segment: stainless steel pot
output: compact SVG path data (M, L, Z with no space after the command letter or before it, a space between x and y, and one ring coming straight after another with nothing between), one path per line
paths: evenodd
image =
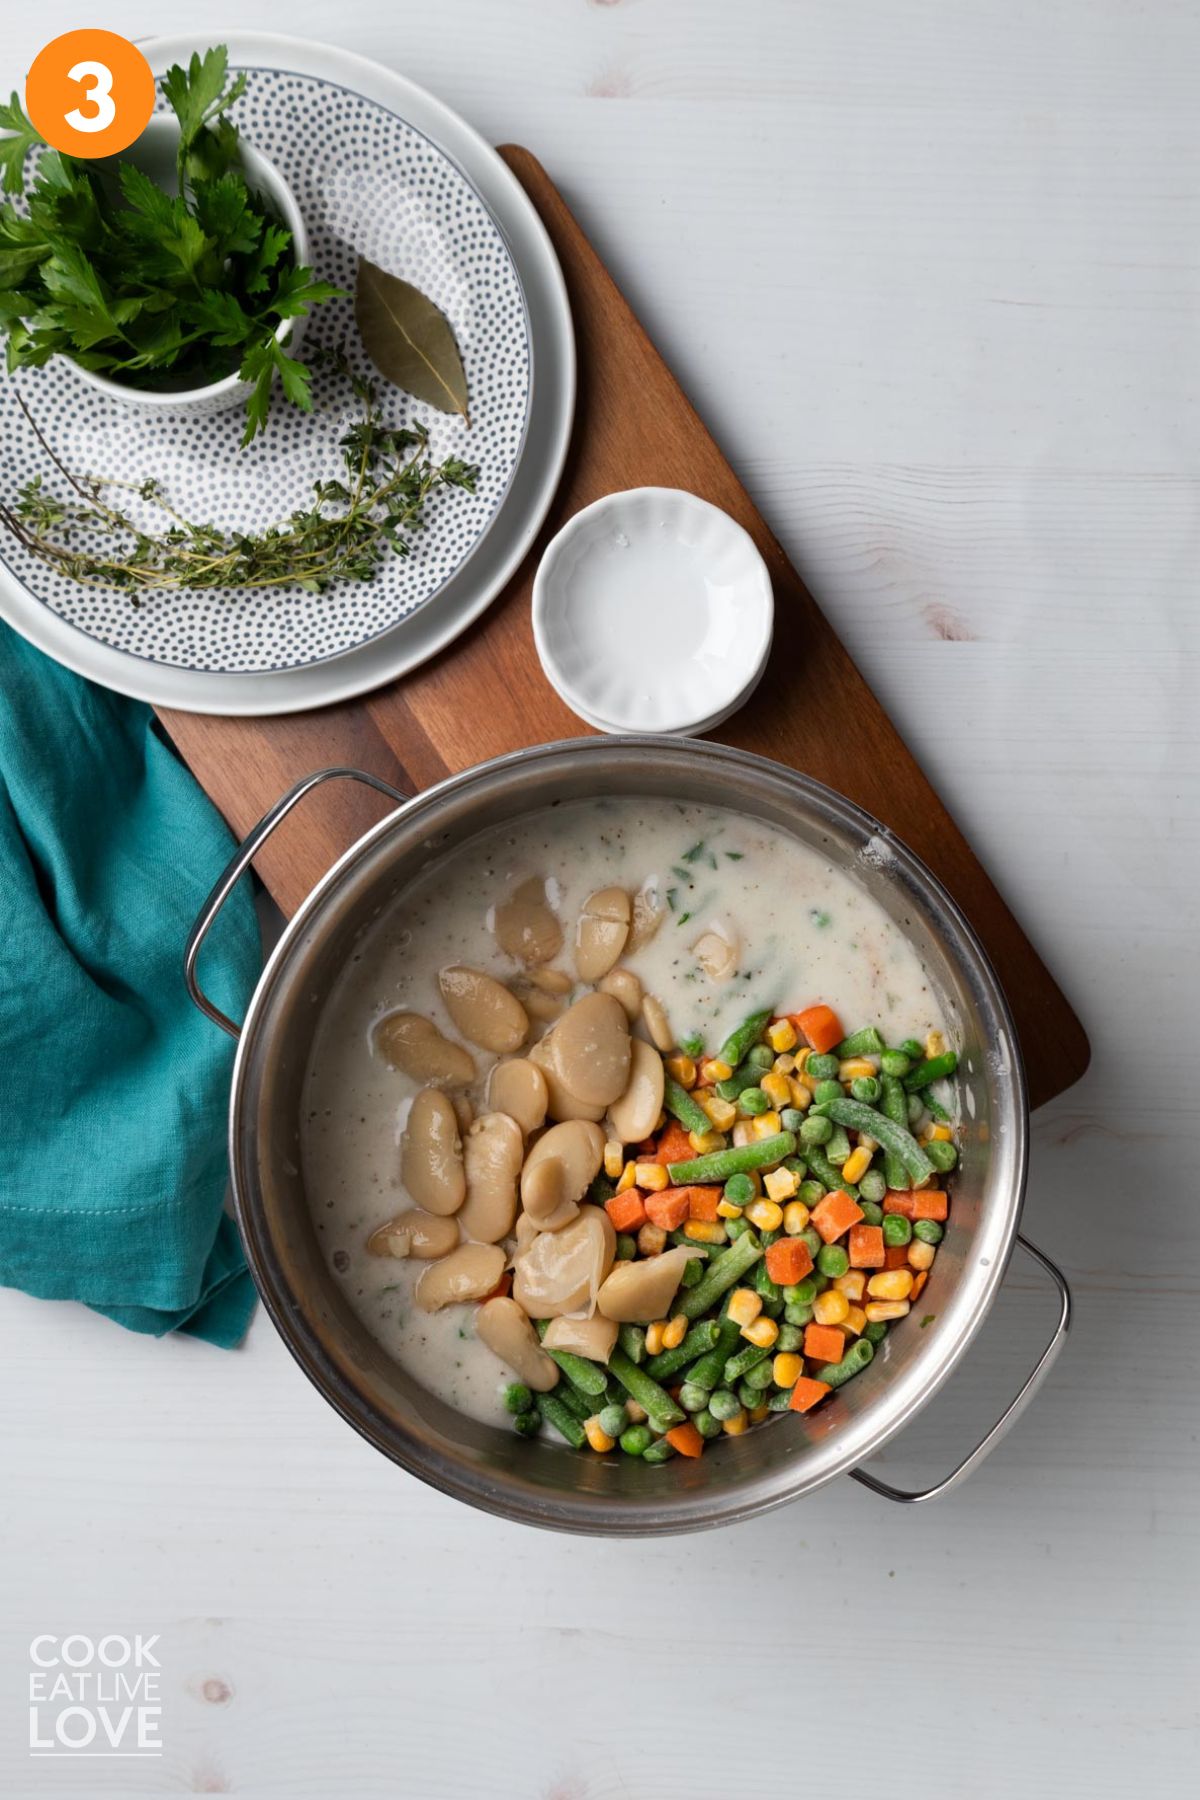
M186 949L186 975L194 1000L234 1036L239 1029L207 1000L196 981L199 951L224 900L274 826L317 784L337 776L362 780L396 799L399 808L348 850L298 910L266 966L240 1032L230 1112L230 1158L236 1211L251 1271L279 1332L307 1375L346 1420L393 1460L438 1489L506 1517L552 1528L594 1534L669 1534L732 1522L798 1498L845 1471L892 1499L915 1503L945 1492L976 1466L1036 1390L1065 1339L1071 1303L1062 1273L1017 1233L1026 1179L1029 1121L1022 1061L1008 1008L987 958L965 917L923 864L871 817L818 783L771 762L708 742L655 738L590 739L555 744L493 760L411 799L353 769L322 770L293 788L249 836L210 896ZM634 1458L583 1457L466 1419L416 1385L367 1333L322 1260L306 1204L298 1145L301 1084L322 1002L361 934L422 868L475 832L556 801L626 793L721 805L784 828L850 871L899 923L922 955L943 1007L960 1035L964 1130L950 1223L923 1302L935 1317L928 1330L896 1330L870 1367L823 1408L722 1442L717 1454L648 1468ZM1061 1310L1055 1331L1017 1397L963 1463L942 1481L916 1492L897 1491L859 1468L933 1397L966 1351L988 1312L1018 1241L1057 1284Z

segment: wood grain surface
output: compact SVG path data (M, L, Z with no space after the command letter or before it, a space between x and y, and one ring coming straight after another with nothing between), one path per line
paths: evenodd
M1075 1083L1091 1055L1082 1026L1062 993L636 318L543 168L529 152L511 145L501 150L544 218L564 270L578 337L580 380L576 425L564 477L540 539L508 588L477 624L431 663L370 696L305 714L263 719L227 719L162 710L164 726L235 832L242 836L294 780L322 766L348 763L415 790L492 756L540 742L591 734L548 687L538 663L530 626L530 593L537 562L548 538L583 505L614 489L649 484L686 488L724 509L749 531L768 563L775 591L778 623L771 662L753 702L712 735L787 764L837 789L871 812L922 856L970 917L992 957L1015 1014L1035 1107ZM336 857L383 813L385 802L354 783L338 783L320 790L283 826L259 857L258 870L275 900L289 916Z

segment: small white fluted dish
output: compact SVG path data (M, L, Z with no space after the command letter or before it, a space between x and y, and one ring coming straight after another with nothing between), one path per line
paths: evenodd
M774 606L770 578L764 560L746 531L720 509L682 490L645 487L610 494L576 514L549 544L535 577L532 612L535 642L545 675L566 704L587 723L607 732L697 735L716 726L744 703L759 681L771 648Z

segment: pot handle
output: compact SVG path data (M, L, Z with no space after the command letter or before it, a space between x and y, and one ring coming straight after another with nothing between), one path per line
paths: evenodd
M208 896L187 940L184 961L185 982L191 999L206 1016L235 1039L240 1035L240 1027L211 1002L200 987L196 971L199 955L213 925L231 891L250 865L261 847L291 810L315 788L334 778L348 778L365 784L403 805L411 798L373 774L348 767L334 766L309 775L284 794L253 828L242 842Z
M1024 1251L1038 1263L1056 1285L1060 1303L1059 1316L1052 1336L1021 1388L997 1421L961 1463L944 1479L925 1489L902 1490L861 1471L851 1471L851 1477L882 1496L898 1503L915 1504L941 1497L968 1476L986 1457L1030 1402L1045 1379L1062 1348L1070 1326L1072 1305L1070 1290L1064 1275L1053 1261L1025 1237L1018 1234L1016 1241Z

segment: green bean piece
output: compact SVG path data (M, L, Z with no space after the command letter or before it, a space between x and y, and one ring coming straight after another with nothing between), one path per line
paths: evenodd
M878 1202L862 1197L858 1200L864 1223L874 1225L879 1225L885 1216L881 1206Z
M608 1436L614 1439L618 1439L628 1423L628 1417L623 1404L610 1404L603 1407L596 1416L601 1430Z
M765 1259L756 1265L753 1277L753 1286L766 1303L778 1301L782 1298L782 1290L768 1274ZM762 1239L764 1251L770 1247L768 1239L776 1240L777 1234L763 1232Z
M664 1106L688 1132L706 1133L712 1129L711 1122L698 1101L672 1077L666 1075L664 1083Z
M686 1262L681 1272L680 1279L680 1285L685 1289L693 1287L703 1278L704 1259L696 1257Z
M785 1322L780 1328L775 1347L775 1353L791 1353L798 1352L802 1349L803 1339L803 1331L800 1327L794 1326Z
M952 1115L937 1099L934 1095L931 1088L927 1088L921 1091L921 1098L927 1111L936 1122L949 1123Z
M747 1205L754 1199L756 1190L750 1175L745 1173L735 1173L726 1182L724 1188L724 1197L732 1204L743 1206Z
M731 1076L716 1083L716 1091L719 1096L727 1101L736 1102L739 1096L746 1088L758 1086L764 1071L755 1065L745 1061Z
M933 1058L922 1058L902 1079L905 1090L910 1093L916 1093L937 1080L944 1079L954 1074L959 1063L956 1052L948 1051Z
M638 1424L629 1427L622 1433L618 1441L622 1451L631 1456L642 1456L654 1441L653 1432L644 1424Z
M586 1435L583 1423L555 1393L543 1393L538 1396L538 1409L543 1419L548 1423L574 1448L579 1449L586 1443Z
M879 1167L870 1167L859 1181L860 1205L864 1201L880 1203L887 1193L887 1181L884 1173Z
M818 1147L828 1143L833 1134L834 1127L832 1121L823 1115L808 1114L804 1119L798 1134L801 1142L806 1147Z
M650 1444L642 1454L642 1461L647 1464L654 1465L665 1462L675 1455L675 1448L665 1437L661 1437Z
M837 1054L815 1053L808 1058L804 1068L804 1079L810 1084L815 1081L838 1078L839 1060Z
M913 1061L920 1060L924 1055L924 1048L920 1041L913 1038L909 1038L902 1041L898 1048Z
M783 1315L787 1324L797 1327L804 1327L813 1320L813 1305L793 1302L786 1302Z
M767 1349L752 1344L748 1344L728 1359L724 1367L724 1382L726 1387L732 1388L750 1370L762 1363L770 1353Z
M683 1369L714 1348L721 1335L721 1325L715 1320L701 1320L693 1325L679 1345L656 1354L645 1365L645 1374L653 1380L661 1381Z
M678 1398L679 1403L687 1413L693 1414L707 1409L710 1390L685 1380L679 1389Z
M745 1116L752 1117L759 1116L771 1109L771 1101L761 1087L753 1086L743 1090L738 1098L737 1104L740 1110Z
M567 1381L561 1381L554 1390L554 1397L574 1416L584 1422L596 1411L596 1401L581 1393Z
M607 1376L603 1366L568 1351L549 1349L545 1352L552 1358L569 1381L580 1393L593 1399L604 1393L607 1385ZM539 1338L544 1338L549 1321L539 1321L537 1328Z
M752 1013L728 1036L718 1052L719 1059L735 1068L745 1059L752 1047L756 1045L772 1016L773 1008L766 1008Z
M711 1396L709 1403L709 1411L712 1417L722 1423L729 1419L736 1417L741 1410L741 1403L734 1392L727 1388L717 1389Z
M697 1286L683 1294L676 1309L692 1320L705 1316L721 1296L747 1273L763 1254L761 1244L753 1231L748 1231L708 1264L704 1278Z
M712 1414L711 1410L705 1410L693 1416L692 1422L703 1439L710 1440L721 1435L722 1429L721 1422Z
M845 1275L849 1268L849 1258L845 1249L840 1244L822 1244L817 1257L817 1267L821 1274L833 1280Z
M629 1359L621 1349L617 1348L612 1352L609 1365L612 1372L631 1396L643 1409L657 1428L663 1430L683 1421L685 1415L662 1387ZM700 1290L691 1290L693 1296Z
M910 1071L912 1064L911 1059L903 1050L885 1049L881 1055L880 1061L882 1074L896 1078L901 1078Z
M514 1430L520 1435L532 1438L539 1434L542 1424L542 1417L540 1412L535 1408L517 1415L513 1419Z
M886 1075L882 1082L881 1112L899 1127L907 1127L907 1101L902 1084L899 1079ZM894 1151L890 1151L884 1145L884 1172L887 1189L902 1189L908 1187L907 1172L901 1159Z
M637 1251L636 1239L628 1234L622 1233L617 1235L616 1241L615 1258L619 1261L633 1260Z
M853 1199L857 1199L858 1191L856 1186L843 1180L841 1172L825 1155L823 1151L815 1147L808 1147L807 1158L811 1173L822 1185L822 1197L825 1192L840 1190L845 1192Z
M703 1055L704 1041L700 1033L689 1033L680 1040L679 1048L685 1054L695 1059L699 1058Z
M838 1045L833 1054L840 1060L854 1057L881 1054L885 1047L884 1040L879 1030L872 1025L860 1029L851 1034Z
M743 1378L745 1384L754 1392L759 1394L773 1384L772 1356L769 1352L767 1358L750 1369Z
M909 1243L913 1234L913 1227L909 1220L900 1214L888 1214L883 1216L882 1233L885 1246L899 1247Z
M618 1328L617 1342L621 1350L635 1365L643 1362L646 1354L645 1345L645 1331L643 1327L633 1324L621 1324Z
M507 1411L515 1415L520 1415L529 1411L533 1405L533 1394L525 1384L513 1383L505 1387L503 1398L504 1405Z
M839 1387L856 1375L872 1361L874 1354L874 1346L870 1339L864 1335L852 1343L839 1363L825 1365L818 1370L816 1378L832 1387Z
M723 1182L731 1175L772 1166L796 1151L796 1136L790 1132L780 1132L746 1145L732 1147L668 1166L668 1174L673 1185L684 1185Z
M939 1221L928 1219L921 1219L914 1222L912 1229L914 1237L923 1242L935 1245L942 1241L944 1234L944 1227Z
M772 1393L767 1402L770 1412L781 1412L790 1410L790 1404L792 1389L788 1388Z
M862 1336L873 1345L879 1345L887 1335L889 1327L887 1321L872 1321L865 1326Z
M825 1154L829 1162L839 1169L849 1157L851 1150L849 1138L843 1127L838 1125L825 1148Z
M870 1105L876 1105L881 1097L882 1089L881 1082L875 1076L854 1078L850 1083L852 1097Z
M957 1149L953 1143L946 1140L932 1139L923 1146L927 1156L937 1172L946 1173L954 1167L958 1159Z
M598 1173L589 1185L588 1196L590 1202L601 1206L615 1195L616 1189L615 1183L608 1177L602 1173Z
M721 1382L725 1361L741 1341L740 1328L735 1321L723 1317L718 1324L718 1338L712 1349L689 1368L685 1379L688 1385L702 1388L710 1393Z
M822 1111L842 1127L869 1134L887 1151L893 1151L900 1159L913 1183L925 1181L934 1173L934 1166L911 1133L882 1112L851 1098L842 1097L822 1103Z

